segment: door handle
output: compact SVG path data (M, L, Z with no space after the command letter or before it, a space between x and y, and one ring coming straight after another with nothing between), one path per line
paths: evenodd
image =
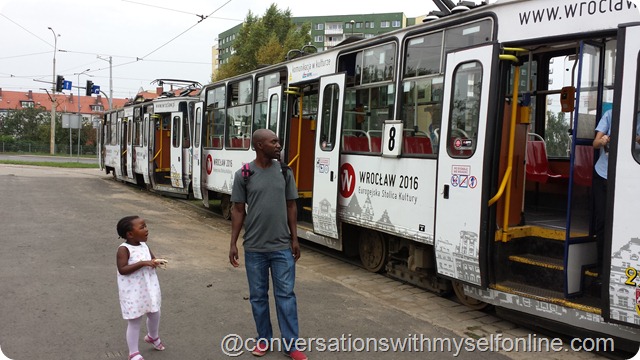
M330 171L330 181L333 182L334 178L334 171Z
M444 185L443 196L445 199L449 199L449 185Z

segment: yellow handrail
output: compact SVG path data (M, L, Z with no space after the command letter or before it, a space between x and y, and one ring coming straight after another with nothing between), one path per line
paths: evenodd
M495 196L490 199L488 203L489 206L493 205L502 195L506 189L503 219L503 230L502 232L506 237L509 226L509 218L511 191L511 184L512 178L515 135L515 131L517 115L518 95L520 70L519 60L516 55L502 54L498 56L500 60L508 60L516 63L514 73L513 86L512 103L509 138L508 160L508 165L499 189ZM504 51L522 52L526 52L526 49L516 48L505 48Z
M509 173L504 175L508 176L506 187L505 203L503 221L503 228L505 232L508 231L511 190L511 179L512 181L511 172L513 159L515 132L517 113L518 95L520 66L516 64L514 72L513 93L511 116L510 131L509 138L508 167Z
M297 145L297 154L287 165L291 167L294 162L296 163L296 168L294 174L294 178L298 183L299 176L299 172L300 162L299 160L301 148L302 124L303 94L299 92L299 87L290 87L284 92L287 94L295 95L299 96L299 115L298 134Z

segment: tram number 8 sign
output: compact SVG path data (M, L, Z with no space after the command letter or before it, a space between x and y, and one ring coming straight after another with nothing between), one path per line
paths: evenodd
M388 157L399 157L401 153L402 149L403 137L403 125L402 121L398 120L387 120L384 122L383 137L382 141L383 147L383 156Z

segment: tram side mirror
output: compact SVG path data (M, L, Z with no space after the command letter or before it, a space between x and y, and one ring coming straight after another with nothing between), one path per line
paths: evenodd
M562 112L573 112L575 104L575 94L576 88L571 86L561 88L560 96L560 100Z

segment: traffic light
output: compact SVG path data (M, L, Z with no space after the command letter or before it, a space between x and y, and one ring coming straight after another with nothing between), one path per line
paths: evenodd
M86 93L85 91L86 96L91 96L93 92L93 82L91 80L87 80L86 83Z
M56 92L62 92L64 86L64 82L65 80L63 76L59 75L57 76L56 85Z

